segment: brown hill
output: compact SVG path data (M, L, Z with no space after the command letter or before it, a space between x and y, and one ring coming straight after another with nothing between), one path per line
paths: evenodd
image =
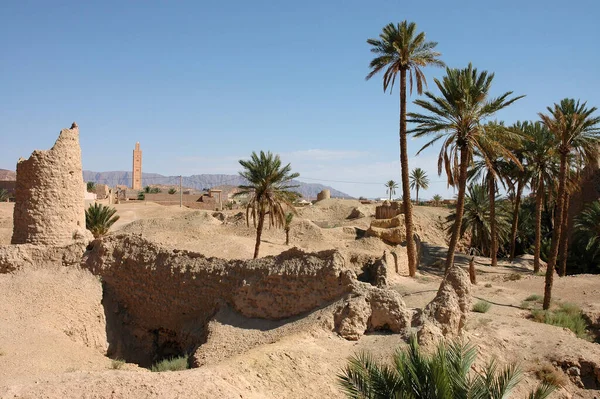
M15 181L16 179L16 173L13 171L8 170L4 169L0 169L0 181Z

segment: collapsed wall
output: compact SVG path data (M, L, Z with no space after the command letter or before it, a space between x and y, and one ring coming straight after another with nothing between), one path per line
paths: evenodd
M79 141L79 132L77 124L73 123L70 129L63 129L51 150L35 150L28 159L20 159L17 165L17 170L12 244L63 245L71 243L77 233L85 236L84 189Z

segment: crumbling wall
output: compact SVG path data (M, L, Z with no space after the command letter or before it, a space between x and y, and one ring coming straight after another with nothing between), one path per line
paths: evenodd
M58 267L63 266L74 267L78 267L81 261L82 256L86 250L87 240L76 240L69 244L64 246L42 246L30 244L0 246L0 274L11 273L24 269L34 269Z
M17 165L13 236L12 244L64 245L70 243L73 239L75 234L85 230L84 195L85 189L82 176L81 155L79 140L79 132L77 124L73 123L70 129L63 129L52 149L43 151L35 150L29 159L20 159Z
M376 211L375 218L378 219L389 219L393 218L398 215L403 213L402 204L396 201L390 202L386 200L383 204L376 207Z
M320 201L325 199L329 199L331 198L331 194L329 189L325 189L323 190L317 194L317 201Z

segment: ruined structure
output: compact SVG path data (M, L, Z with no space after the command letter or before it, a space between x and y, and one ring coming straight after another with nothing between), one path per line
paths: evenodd
M401 204L398 201L390 202L386 200L382 205L376 207L376 213L375 215L376 219L390 219L395 217L403 212Z
M20 159L17 165L17 173L12 244L30 244L59 246L70 244L77 235L85 236L84 192L86 191L82 176L81 155L79 140L79 130L77 124L73 123L70 129L63 129L53 147L46 151L35 150L29 159Z
M133 157L132 180L132 190L142 190L142 152L140 148L140 144L141 143L137 142L133 151Z
M329 189L325 189L323 190L317 194L317 201L320 201L325 199L329 199L331 198L331 194Z

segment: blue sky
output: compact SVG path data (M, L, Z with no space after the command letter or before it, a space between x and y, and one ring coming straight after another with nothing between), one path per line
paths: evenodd
M261 149L278 153L308 182L323 182L355 196L385 197L384 181L399 180L398 151L398 95L383 94L380 77L365 81L371 54L365 39L378 36L385 23L414 20L430 41L437 41L443 59L450 67L463 67L472 61L475 67L495 72L493 95L511 91L528 96L496 116L507 123L536 118L539 111L567 96L587 100L590 105L600 106L599 48L600 28L600 2L593 0L570 2L528 0L493 2L470 1L251 1L205 2L197 1L0 1L0 44L3 54L0 77L0 168L14 170L18 157L28 157L32 150L50 148L60 130L76 120L80 127L84 170L130 170L133 144L139 140L144 153L144 171L168 175L214 173L238 173L237 160ZM410 166L426 168L433 183L421 196L426 199L438 193L450 198L454 193L437 174L437 147L414 157L424 141L409 139ZM432 78L443 76L443 69L425 69L430 91L437 92ZM409 102L409 111L418 109Z

